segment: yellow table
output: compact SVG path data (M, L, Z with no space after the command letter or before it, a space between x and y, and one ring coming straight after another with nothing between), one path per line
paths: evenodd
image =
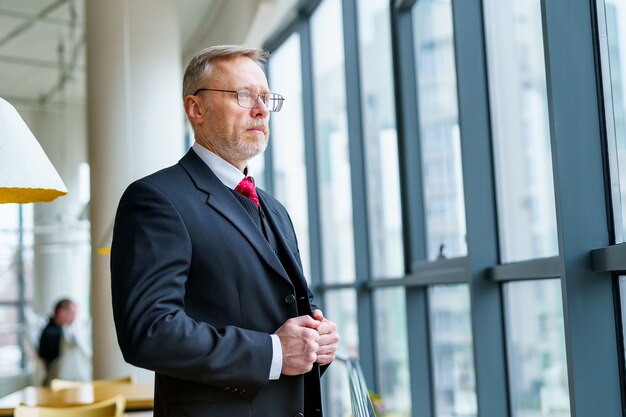
M57 407L83 405L107 399L119 394L123 395L126 399L126 413L135 410L152 410L154 403L154 385L150 383L137 383L135 384L110 384L99 386L87 384L78 388L69 388L54 392L48 387L27 387L6 396L0 399L0 416L12 416L15 408L21 404Z

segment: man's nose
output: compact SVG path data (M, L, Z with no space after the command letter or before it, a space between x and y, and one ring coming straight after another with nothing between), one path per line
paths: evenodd
M259 97L257 101L253 107L251 109L252 114L253 112L253 117L265 117L269 112L267 105L265 103L261 97Z

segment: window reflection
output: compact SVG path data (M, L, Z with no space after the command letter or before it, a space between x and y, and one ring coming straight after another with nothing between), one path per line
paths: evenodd
M395 121L394 90L392 68L390 18L389 0L360 0L358 4L361 89L363 120L363 138L366 156L366 178L368 206L370 247L373 278L395 278L404 275L402 231L398 151Z
M558 255L556 221L548 116L540 2L536 0L514 0L510 1L484 0L484 6L490 97L496 178L501 257L504 262L518 261Z
M349 289L347 290L336 290L330 291L324 295L325 304L324 315L337 324L341 338L338 352L344 355L359 358L359 348L355 290ZM324 385L326 414L330 416L347 416L351 408L348 383L345 366L337 363L329 367L321 381Z
M620 302L622 321L622 328L623 348L625 351L621 353L626 357L626 276L622 275L619 278L619 288Z
M307 174L305 163L302 100L302 87L300 57L300 36L295 32L272 55L269 65L270 85L273 91L277 91L287 99L280 113L272 114L271 123L271 134L273 158L274 194L286 207L291 216L298 239L298 244L305 274L310 280L310 271L308 213Z
M626 240L626 29L623 23L626 18L626 2L617 0L598 0L598 6L599 10L600 44L602 59L606 119L609 153L611 160L611 178L616 240L619 244Z
M424 197L426 215L427 255L429 259L456 257L466 255L467 251L465 236L466 232L459 130L454 51L452 13L450 0L420 0L413 8L419 104L420 136L422 156Z
M472 343L472 335L469 288L466 284L458 285L438 285L429 289L429 301L432 338L432 351L435 385L436 415L442 417L454 416L475 417L477 412L477 404L475 388L474 361Z
M550 279L537 281L513 282L505 284L507 350L512 417L570 417L570 412L562 301L560 279Z
M407 417L411 415L410 380L408 361L408 355L406 313L404 288L380 289L374 292L375 312L375 326L377 361L376 370L383 407L386 413L395 417Z
M0 308L0 375L14 375L24 372L33 367L34 363L29 363L22 341L37 342L38 335L30 335L25 333L26 329L20 328L23 323L21 308L27 308L32 295L33 243L33 204L0 204L0 303L4 304ZM23 284L26 290L23 299L20 288ZM22 213L22 223L20 226L20 209ZM30 336L26 340L23 336Z
M326 283L353 282L355 277L350 166L348 144L345 83L345 72L343 42L341 0L324 0L318 7L311 18L311 24L314 84L314 102L320 209L323 267L323 278Z

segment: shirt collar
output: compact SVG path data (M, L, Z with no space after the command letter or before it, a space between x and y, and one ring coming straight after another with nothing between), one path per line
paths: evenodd
M208 150L197 142L193 143L192 148L203 161L213 172L224 185L234 190L239 183L247 176L237 168L216 154ZM250 174L246 166L246 174Z

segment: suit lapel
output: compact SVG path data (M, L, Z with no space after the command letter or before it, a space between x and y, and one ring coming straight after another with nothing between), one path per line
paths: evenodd
M259 192L260 202L267 214L267 218L276 238L277 242L281 247L281 251L284 255L284 261L289 263L289 268L285 267L285 269L292 271L295 276L291 276L291 280L294 285L299 285L301 289L305 290L308 286L301 267L296 260L287 243L287 240L282 229L278 225L276 221L277 218L281 217L281 214L268 205L264 199L263 192Z
M221 182L210 169L193 150L189 151L179 162L190 176L198 189L208 194L207 204L217 211L231 223L249 242L264 261L285 279L290 281L287 273L265 238L236 198Z

